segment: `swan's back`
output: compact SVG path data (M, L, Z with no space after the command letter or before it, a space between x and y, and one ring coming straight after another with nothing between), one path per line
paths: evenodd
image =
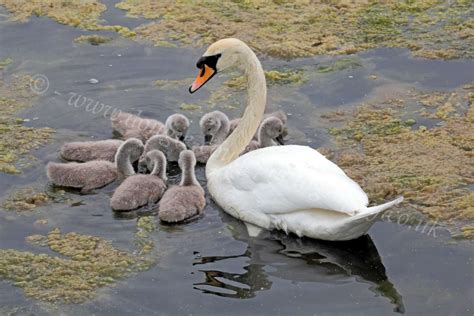
M359 185L349 178L339 167L315 150L305 146L285 146L269 147L253 151L242 156L220 169L208 172L208 186L211 193L225 209L248 210L256 211L266 214L280 214L312 209L325 209L350 214L365 210L369 200Z

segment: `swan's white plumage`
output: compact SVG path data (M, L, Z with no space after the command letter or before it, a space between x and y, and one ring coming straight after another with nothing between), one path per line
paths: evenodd
M246 154L235 160L225 167L217 171L218 174L212 176L218 178L219 186L215 189L220 191L226 205L241 209L251 209L267 214L280 214L316 208L330 210L353 215L358 211L362 211L368 205L368 198L359 185L352 180L337 166L315 150L305 146L280 146L263 148Z

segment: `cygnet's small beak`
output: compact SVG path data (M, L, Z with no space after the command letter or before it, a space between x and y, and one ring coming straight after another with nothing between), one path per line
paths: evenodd
M148 170L146 164L144 163L139 163L138 165L137 172L141 174L146 174Z
M284 145L284 140L282 135L280 135L275 138L275 139L280 145Z
M180 134L178 138L181 142L184 142L185 138L185 135L184 134Z
M207 145L211 142L212 138L212 135L205 135L204 137L204 141L205 145Z

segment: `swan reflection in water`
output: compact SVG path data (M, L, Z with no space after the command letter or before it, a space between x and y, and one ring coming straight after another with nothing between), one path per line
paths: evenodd
M329 242L297 237L278 232L264 232L257 238L249 237L243 224L222 213L224 222L233 222L230 226L235 238L248 244L247 249L241 254L226 256L209 256L197 257L194 265L201 266L199 271L204 273L205 281L194 284L194 288L203 292L228 298L245 299L255 297L259 291L270 290L272 283L268 276L299 282L332 283L345 283L348 277L354 276L357 282L370 284L369 290L390 300L394 307L395 312L404 313L404 307L402 297L388 278L383 264L374 243L368 235L363 236L355 240L343 242ZM246 260L243 273L234 273L205 268L206 264L212 264L220 261L236 259L241 258Z

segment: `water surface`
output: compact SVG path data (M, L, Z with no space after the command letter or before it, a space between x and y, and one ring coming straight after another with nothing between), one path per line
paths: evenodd
M159 226L153 236L158 264L150 270L135 275L99 292L96 299L83 304L51 306L26 298L22 290L5 281L0 282L0 306L19 315L27 314L44 315L65 313L69 315L99 314L104 315L192 315L226 314L299 315L387 315L393 313L412 315L472 315L474 275L471 243L454 242L442 228L422 231L395 223L378 222L367 235L355 241L335 243L296 238L277 232L267 232L259 238L250 238L242 224L226 214L209 199L203 218L180 226ZM44 74L51 84L33 108L20 115L31 120L29 126L48 126L58 130L52 143L34 152L40 162L19 176L0 174L0 199L17 188L32 185L50 190L43 168L47 161L56 160L59 147L64 141L113 138L108 116L102 112L88 111L70 101L71 96L81 95L114 108L163 120L173 112L182 112L179 107L184 102L202 105L202 111L184 112L193 121L188 144L203 142L196 124L203 112L216 107L234 117L240 114L241 109L229 109L224 102L215 105L206 103L211 93L220 87L225 76L213 80L198 94L190 96L184 84L160 90L152 84L156 79L182 80L196 76L195 62L205 49L160 48L119 38L105 45L74 44L73 39L89 32L58 24L46 18L33 18L27 23L11 23L2 15L0 19L0 59L10 57L15 61L4 73L5 79L13 73ZM469 82L472 78L473 63L469 60L437 61L411 58L409 51L402 49L379 49L358 54L362 66L325 74L317 73L319 65L336 61L338 57L319 57L285 61L263 58L265 69L303 69L309 76L304 85L272 86L269 90L269 109L281 108L290 114L288 142L322 147L327 140L327 131L319 122L319 115L329 110L350 107L370 99L388 87L411 87L426 90L447 90ZM96 235L111 240L118 248L133 249L136 216L120 217L111 212L108 202L116 183L89 195L67 194L75 203L48 205L25 215L0 210L0 247L38 252L37 248L26 243L23 238L32 234L44 234L54 227L60 227L62 231ZM110 22L133 26L138 22L125 17L120 10L110 9L102 17ZM197 178L205 185L204 167L197 167ZM32 224L39 218L48 218L49 224L41 227ZM179 175L175 166L171 170L171 181L179 182ZM244 101L242 93L235 96L232 102ZM377 74L378 80L369 80L371 74ZM97 85L89 83L91 78L98 79Z

